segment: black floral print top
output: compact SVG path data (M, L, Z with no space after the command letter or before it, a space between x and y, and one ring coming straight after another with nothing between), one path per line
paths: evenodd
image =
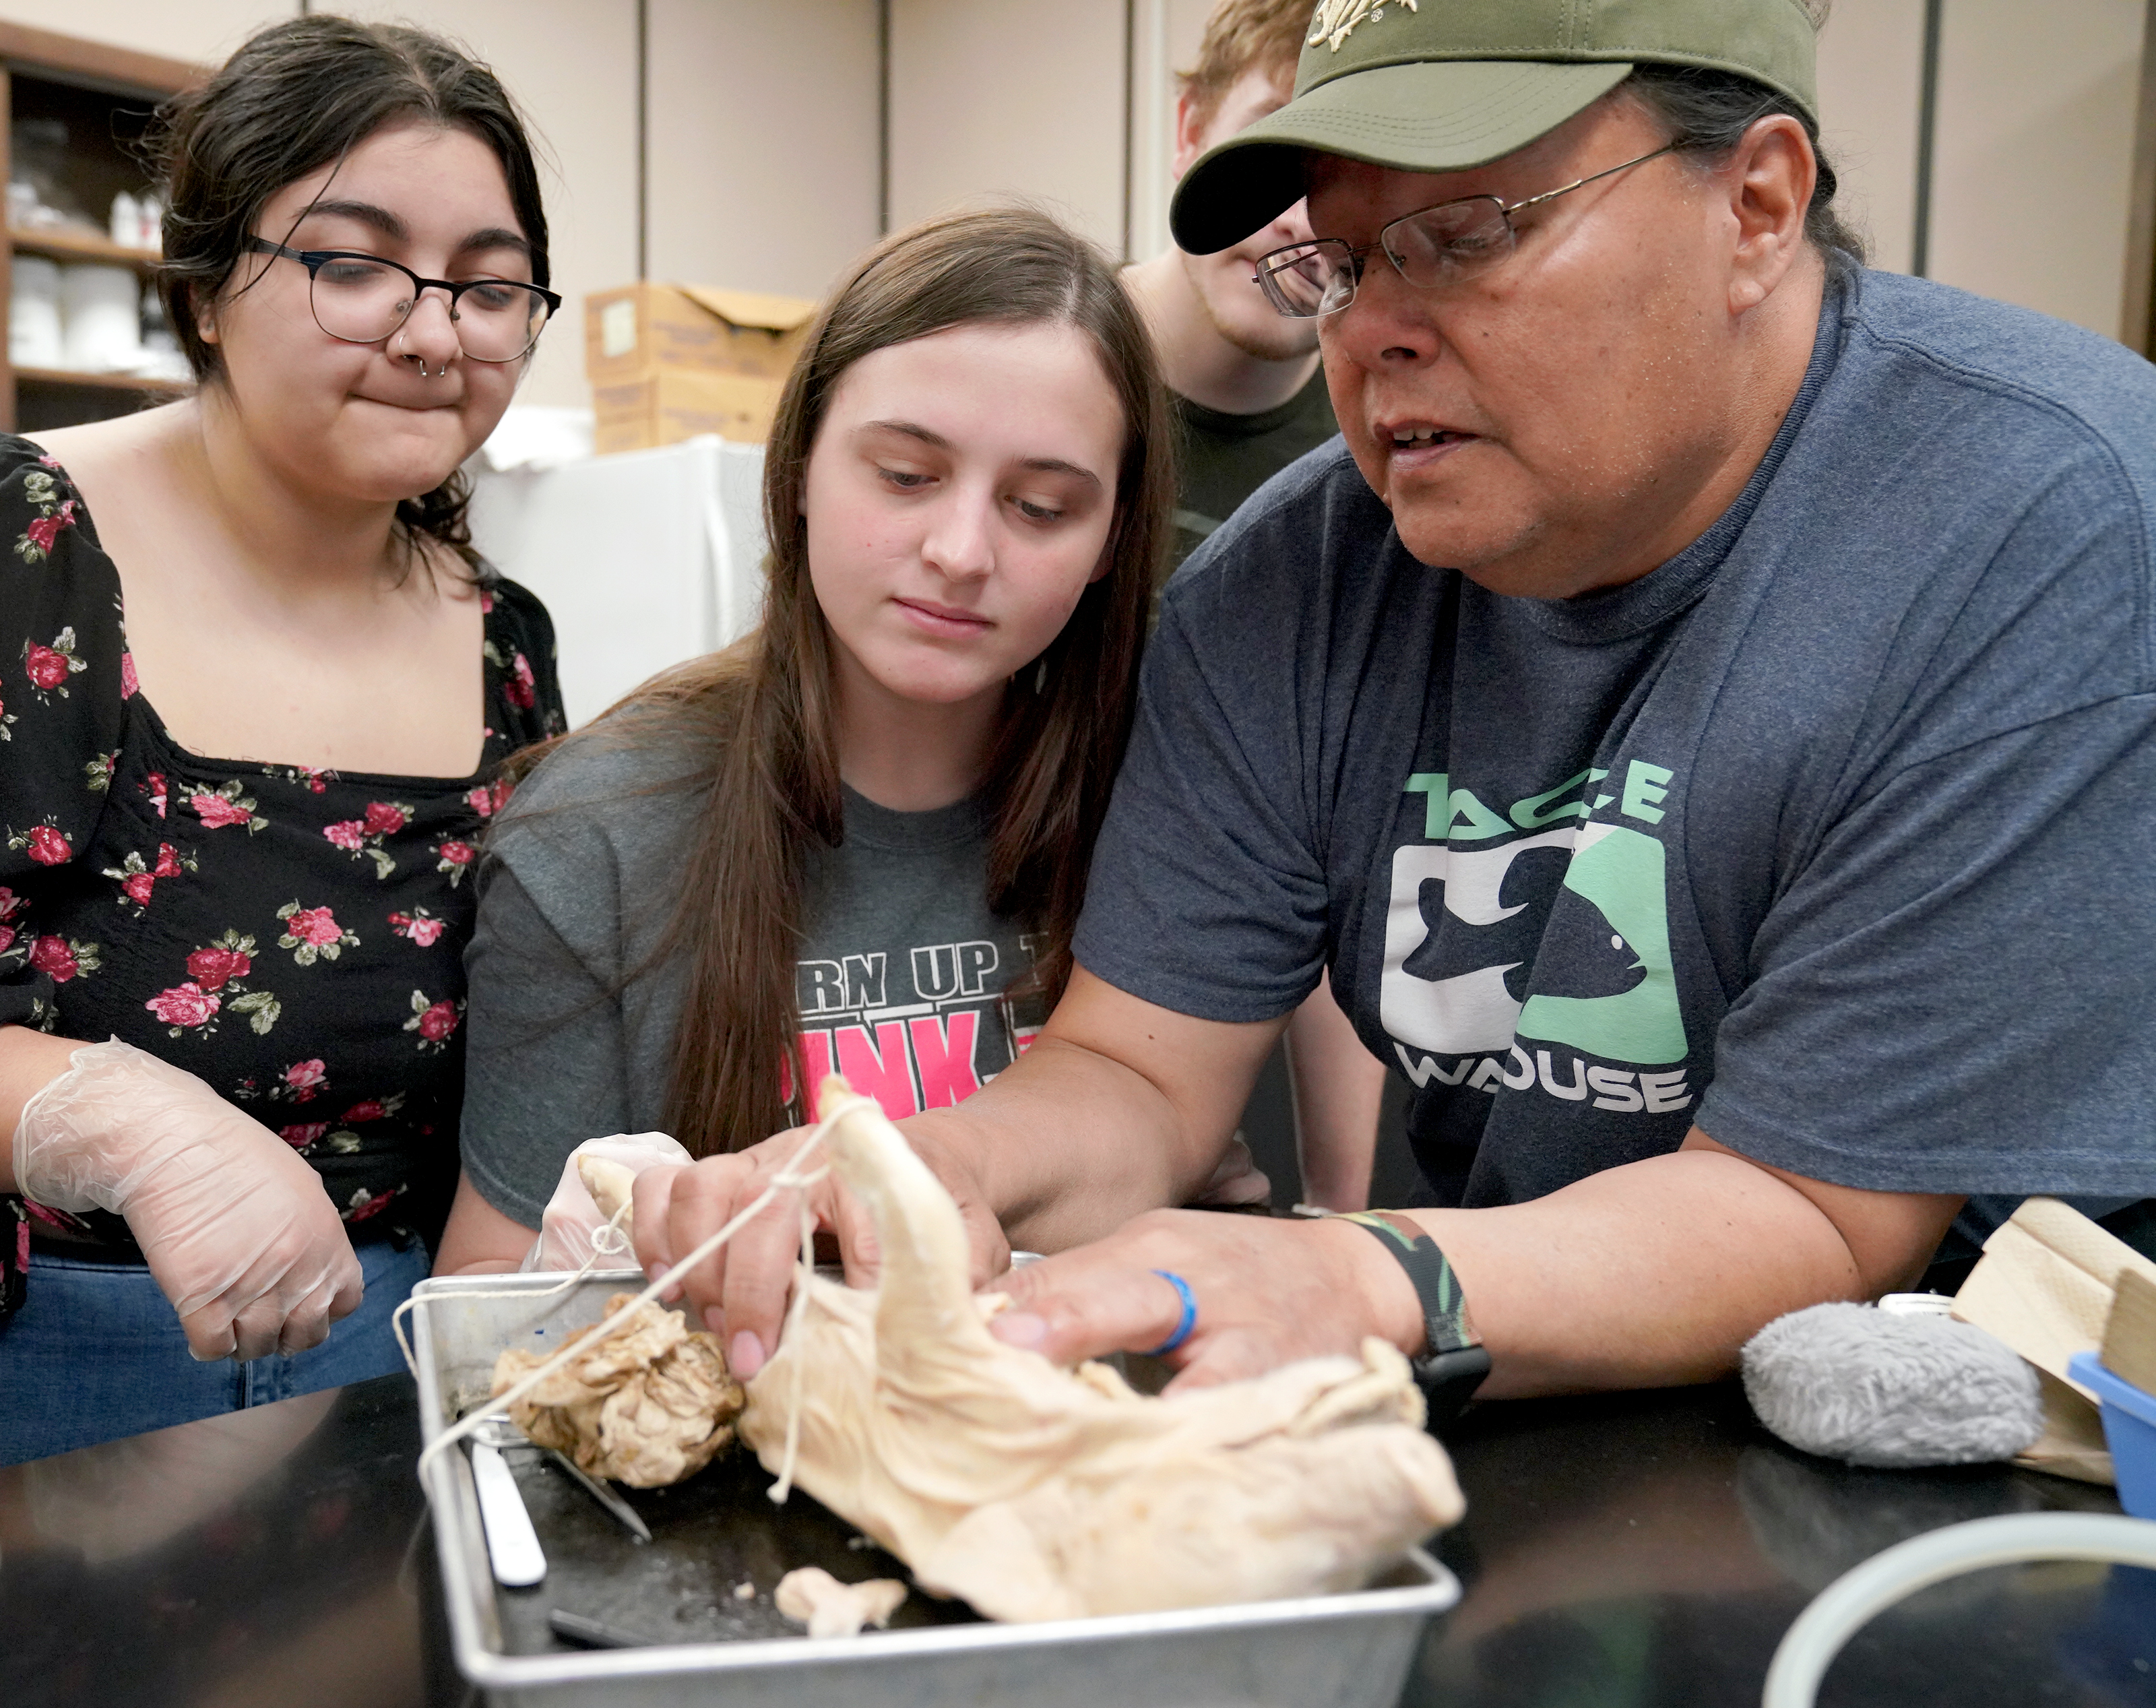
M474 844L508 792L495 777L509 753L563 728L549 618L532 595L504 579L490 580L485 595L485 742L480 771L462 780L365 775L202 757L177 746L141 693L126 648L118 575L63 469L27 441L0 434L0 1020L87 1041L116 1036L197 1075L313 1162L347 1222L437 1233L456 1177L465 982L460 957L475 916ZM132 1252L124 1221L102 1213L68 1218L15 1198L0 1213L0 1315L18 1300L33 1225L43 1223Z

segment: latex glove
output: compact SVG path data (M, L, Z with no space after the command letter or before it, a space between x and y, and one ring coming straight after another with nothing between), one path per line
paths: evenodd
M362 1301L363 1279L346 1232L317 1174L282 1140L220 1097L199 1079L116 1039L74 1050L70 1068L26 1102L13 1139L17 1188L40 1204L74 1213L100 1208L125 1217L198 1360L249 1359L312 1347Z
M636 1174L650 1167L686 1165L694 1160L686 1149L667 1134L654 1132L635 1135L618 1135L584 1141L570 1151L556 1190L543 1213L541 1235L519 1265L521 1271L579 1269L593 1257L594 1236L608 1222L583 1184L578 1166L579 1157L595 1157L619 1163ZM601 1255L598 1268L634 1268L637 1259L625 1239L618 1253Z

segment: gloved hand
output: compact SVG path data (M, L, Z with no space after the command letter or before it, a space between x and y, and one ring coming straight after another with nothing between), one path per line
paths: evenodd
M70 1068L26 1102L12 1143L17 1188L38 1203L72 1213L101 1208L126 1218L198 1360L249 1359L311 1348L362 1301L362 1275L346 1231L316 1173L281 1140L188 1074L116 1039L74 1050Z
M520 1265L521 1271L579 1269L593 1256L594 1236L608 1222L583 1182L578 1166L579 1157L595 1157L623 1165L634 1174L656 1165L686 1165L694 1160L684 1146L666 1134L654 1132L636 1135L618 1135L584 1141L568 1154L556 1191L543 1213L541 1234ZM626 1239L617 1254L601 1254L599 1268L634 1268L638 1261Z

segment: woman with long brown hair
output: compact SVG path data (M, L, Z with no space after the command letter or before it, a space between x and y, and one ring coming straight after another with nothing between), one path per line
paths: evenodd
M1040 213L1016 208L952 215L890 238L855 265L823 310L783 394L765 464L769 580L762 626L741 644L657 678L546 758L491 834L474 948L463 1182L439 1260L444 1271L514 1263L526 1249L571 1149L593 1136L662 1127L699 1157L740 1150L803 1119L806 1093L836 1069L896 1117L958 1101L1009 1063L1062 990L1091 852L1129 728L1148 598L1168 531L1173 483L1164 400L1144 331L1102 254Z

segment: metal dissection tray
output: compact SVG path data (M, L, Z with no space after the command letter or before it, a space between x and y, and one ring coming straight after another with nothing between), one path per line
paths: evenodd
M771 1599L779 1577L796 1567L818 1564L844 1581L908 1575L903 1566L798 1490L783 1508L766 1498L770 1480L751 1454L738 1450L674 1490L622 1491L649 1525L654 1541L639 1544L535 1450L508 1454L549 1562L547 1578L531 1590L500 1589L491 1574L469 1463L459 1449L440 1454L425 1467L455 1662L495 1708L672 1708L690 1704L762 1708L844 1702L858 1708L1394 1708L1427 1618L1454 1604L1460 1589L1449 1571L1417 1550L1364 1592L1187 1611L1024 1624L983 1622L962 1604L912 1594L887 1630L843 1639L810 1639L777 1613ZM639 1273L588 1275L568 1290L550 1292L562 1278L543 1275L449 1277L421 1283L413 1315L422 1428L429 1441L487 1395L495 1357L506 1346L549 1351L602 1316L608 1295L641 1286ZM587 1651L558 1644L546 1622L556 1608L647 1638L649 1646Z

